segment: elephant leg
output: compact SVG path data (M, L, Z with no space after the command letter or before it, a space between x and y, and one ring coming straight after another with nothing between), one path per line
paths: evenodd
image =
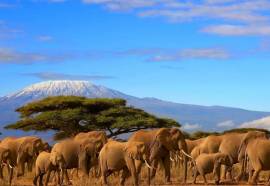
M193 184L196 184L196 180L198 175L198 171L196 170L194 170L194 175Z
M102 184L106 186L108 185L107 179L108 173L107 172L109 171L105 170L102 170L101 173Z
M72 185L72 183L70 181L67 170L66 168L64 171L65 178L67 182L67 185Z
M138 186L139 185L138 182L138 175L136 169L135 162L136 161L130 158L127 158L126 161L127 167L132 177L133 183L134 186Z
M24 175L25 169L25 163L22 163L18 165L17 177L20 177Z
M0 165L0 179L3 179L3 167L4 166Z
M231 182L232 180L232 167L228 167L227 170L228 178Z
M37 186L37 181L40 174L38 170L35 174L33 181L33 185L36 186Z
M158 167L158 160L154 160L152 164L154 168L154 170L153 168L151 172L150 170L151 173L150 178L151 180L155 177L156 171Z
M142 166L142 162L139 160L135 160L135 164L136 168L138 174L140 174Z
M244 159L240 161L241 168L240 169L240 173L236 176L235 180L238 182L241 180L245 171L245 160Z
M163 159L164 170L165 174L165 182L167 183L171 183L170 176L170 165L171 163L170 158L171 157L167 156Z
M122 172L120 179L120 185L123 186L124 186L124 185L126 178L130 176L130 173L127 167L125 167Z
M51 170L48 170L47 175L45 181L45 186L48 186L49 178L50 180Z
M44 173L40 173L42 174L38 177L40 177L39 180L39 186L43 186L43 179Z
M32 172L33 162L33 160L31 160L27 162L27 167L29 172Z
M252 167L250 166L249 165L249 169L248 174L249 172L248 178L248 182L252 182L251 181L253 174L254 171Z
M222 165L221 168L221 178L222 180L226 180L227 179L227 175L228 167L226 165Z
M262 169L257 169L259 170L255 170L251 179L251 183L250 181L249 184L255 185L257 181L257 178L261 170Z
M207 185L208 185L208 184L205 174L202 175L204 182L204 184Z

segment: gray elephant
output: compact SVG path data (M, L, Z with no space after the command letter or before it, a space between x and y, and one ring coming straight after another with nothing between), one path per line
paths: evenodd
M77 168L83 171L84 175L89 176L89 172L91 168L91 167L96 160L97 156L97 153L95 145L91 141L87 140L82 141L78 142L73 140L74 139L67 139L55 144L52 149L51 153L56 153L61 154L64 159L65 164L63 169L64 175L67 181L70 183L67 171L67 169L77 169ZM49 169L48 174L48 175L46 179L46 183L48 182L50 175L51 171ZM62 179L61 182L62 184Z
M239 156L239 150L242 141L248 133L256 135L257 133L263 136L267 135L263 132L257 131L251 131L247 133L240 133L234 132L226 133L222 135L211 135L205 138L202 143L201 143L195 147L191 153L193 156L197 156L201 153L215 153L220 152L224 153L228 155L232 164L240 163L241 167L239 174L238 176L234 179L239 180L241 179L244 172L245 167L244 166L244 155ZM224 167L224 171L222 171L222 179L226 179L226 173L228 173L230 181L231 179L232 181L231 171L233 170L225 165Z
M220 180L220 169L221 165L232 166L229 158L228 155L227 155L223 153L212 153L208 154L202 153L195 159L195 164L194 169L195 167L194 173L194 177L193 184L197 183L196 182L196 179L199 173L203 178L205 184L208 184L206 179L205 175L209 173L213 173L215 177L215 184L219 184Z
M64 172L62 171L65 166L65 162L63 156L60 154L56 152L49 153L44 151L45 152L41 152L37 158L35 164L35 176L33 180L33 184L36 186L37 184L38 178L39 180L39 186L42 186L43 184L43 177L46 173L50 171L54 171L57 172L58 176L56 177L58 178L57 182L60 186L60 174L59 170L61 170L62 174ZM45 186L49 185L48 184L46 181ZM63 175L62 176L63 178Z
M26 162L29 170L30 171L32 171L32 166L37 156L40 152L44 150L44 146L43 142L39 137L31 136L26 136L24 137L17 138L13 137L8 137L3 139L1 143L1 146L5 148L10 150L11 159L11 163L12 167L17 166L18 169L17 174L18 177L24 175L25 170L25 166ZM9 170L13 172L13 169Z
M150 130L151 131L142 130L135 132L130 138L127 142L142 142L145 144L147 152L150 154L150 165L155 168L151 170L151 179L155 177L157 167L159 162L162 162L164 168L165 176L165 182L169 183L171 182L170 177L170 167L171 163L170 156L170 151L180 151L186 155L187 155L187 146L185 140L184 134L180 130L176 128L162 128L158 129ZM183 169L184 167L184 182L186 182L187 176L187 159L184 155L184 164ZM135 159L136 165L136 169L139 174L141 169L142 163L141 161L136 161ZM150 184L150 172L148 176L148 184Z
M7 166L9 169L13 169L12 163L11 160L11 154L9 149L4 148L0 146L0 179L1 179L5 178L3 176L3 170L2 172L3 166ZM9 179L8 177L9 184L11 184L13 171L9 171Z
M147 162L149 158L144 143L140 142L122 142L114 141L110 140L102 149L100 153L99 159L100 163L102 177L102 181L104 185L107 185L107 177L114 172L117 171L123 170L122 173L120 183L122 185L124 185L125 179L131 174L132 178L134 186L138 186L139 185L138 180L138 174L136 170L135 162L134 160L140 161L144 161L149 166Z
M261 170L270 170L270 159L269 161L270 153L270 142L266 133L262 132L248 132L241 142L241 145L239 149L239 160L244 159L245 155L247 155L249 161L250 169L249 180L249 184L254 185L256 184L257 178ZM270 185L270 182L268 182L268 185ZM253 170L255 172L252 174Z

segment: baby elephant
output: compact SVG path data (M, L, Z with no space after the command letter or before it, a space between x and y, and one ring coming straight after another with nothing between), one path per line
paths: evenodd
M65 164L62 155L56 152L49 153L44 151L43 150L38 156L36 160L35 171L35 176L33 182L34 185L36 186L38 178L39 178L39 186L42 186L43 184L43 177L49 170L53 171L57 171L58 175L57 180L57 182L60 186L60 175L59 168L63 174L62 168L63 168ZM48 186L47 179L45 185Z
M223 153L213 153L209 154L201 153L195 160L195 164L196 164L194 172L194 178L193 182L194 184L196 183L196 179L198 175L198 173L203 177L205 185L206 184L208 184L205 175L212 172L214 172L213 173L215 177L215 184L219 184L220 180L220 169L221 165L225 165L229 167L232 167L229 156Z

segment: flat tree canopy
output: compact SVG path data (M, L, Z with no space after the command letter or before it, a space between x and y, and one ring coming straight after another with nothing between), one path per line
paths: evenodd
M61 139L67 137L73 136L80 132L84 132L94 130L105 130L109 133L108 137L113 137L124 133L133 132L141 129L165 127L174 127L172 126L180 127L180 124L171 119L163 118L159 118L140 109L135 108L126 105L126 101L122 99L96 98L92 99L83 97L71 96L58 96L54 97L49 97L42 100L29 103L15 110L20 113L20 120L15 123L10 124L5 127L7 129L18 129L26 131L34 130L35 131L43 131L52 130L56 131L55 135L55 139Z

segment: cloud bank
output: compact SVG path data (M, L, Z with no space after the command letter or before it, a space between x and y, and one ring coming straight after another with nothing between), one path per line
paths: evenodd
M111 11L121 12L122 11L129 11L142 18L157 17L163 18L171 22L178 22L203 21L207 24L209 24L208 21L218 21L225 24L205 25L200 29L204 32L213 34L245 36L248 35L269 35L269 26L270 15L266 12L270 12L270 2L267 0L194 0L188 0L184 1L180 0L128 0L130 1L122 0L82 0L83 3L90 5L100 5Z
M265 129L270 130L270 116L262 118L261 119L255 120L248 122L246 122L240 125L240 128L261 128Z
M36 73L27 73L21 74L25 76L30 76L35 77L42 80L61 80L65 79L66 80L101 80L112 79L116 78L113 76L95 75L85 75L67 74L63 73L47 72L40 72Z

